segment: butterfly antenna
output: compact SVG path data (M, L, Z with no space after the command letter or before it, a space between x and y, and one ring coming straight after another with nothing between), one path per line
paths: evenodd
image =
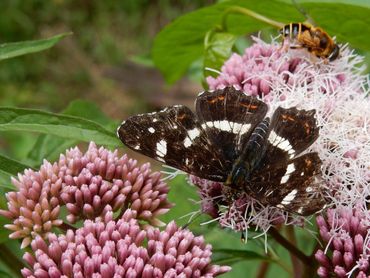
M162 165L163 168L167 170L163 170L160 172L166 176L163 179L162 177L162 181L170 180L174 179L177 175L186 174L186 173L182 171L167 165Z
M196 211L198 212L194 212L191 216L189 220L186 224L182 226L182 230L183 229L189 228L187 227L191 224L202 214L201 211Z
M247 239L248 239L246 235L246 232L245 231L241 231L241 235L240 239L243 244L246 244L247 243Z

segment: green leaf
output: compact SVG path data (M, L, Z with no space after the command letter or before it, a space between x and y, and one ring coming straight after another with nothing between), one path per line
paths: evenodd
M65 150L77 144L78 140L62 138L57 136L46 134L42 134L38 136L38 137L33 147L28 154L27 157L32 161L32 165L36 167L41 164L43 159L45 159L49 161L53 161L57 160L60 154L65 152Z
M288 1L279 1L275 0L265 1L243 0L236 0L222 2L187 14L178 18L173 22L165 27L156 37L152 51L153 61L162 73L168 83L173 83L181 77L195 60L202 58L206 33L225 22L229 33L235 35L246 35L270 26L250 16L230 13L226 20L223 16L227 10L236 7L246 8L279 22L284 23L305 21L304 16ZM370 5L360 0L334 2L333 1L305 1L302 5L309 15L314 19L317 24L323 28L332 36L336 36L339 42L349 42L351 46L370 51L370 37L365 34L370 33Z
M23 55L37 52L45 50L52 47L62 39L67 36L72 34L70 31L69 33L65 33L57 35L47 39L28 41L19 42L5 43L0 45L0 61L2 60L11 58Z
M18 172L22 172L27 168L32 168L27 165L26 165L14 160L1 155L0 156L0 187L8 188L9 189L14 190L14 186L10 184L10 177L12 176L16 176Z
M292 5L273 0L269 1L239 0L237 1L227 1L194 11L178 18L173 22L165 27L156 37L152 51L153 60L164 76L167 82L172 83L179 79L185 73L192 62L202 57L204 49L203 45L205 34L221 24L223 13L229 8L235 6L240 6L249 8L266 15L267 17L271 17L277 13L277 20L281 20L289 22L288 18L294 21L302 21L303 17L299 13ZM236 35L240 35L253 32L268 25L250 17L237 15L233 15L228 20L229 32Z
M0 108L0 131L7 131L11 130L16 131L23 131L36 132L55 135L60 137L84 141L88 142L93 141L98 144L112 146L119 146L119 141L116 137L115 133L103 127L98 123L78 117L51 113L38 110L14 108Z
M171 188L168 195L168 200L172 203L176 204L169 212L159 218L164 222L167 223L173 220L180 226L184 225L188 223L190 217L184 217L190 213L196 212L200 209L199 204L194 204L193 200L198 198L195 187L190 185L187 180L185 175L178 175L175 179L167 181ZM163 170L168 172L168 169Z
M304 7L305 3L310 3L310 5L315 5L319 4L319 5L327 3L333 3L337 5L346 4L352 5L356 6L370 9L370 2L367 0L334 0L336 1L330 0L301 0L297 1L302 7L303 5ZM293 1L289 0L284 0L284 2L292 3L291 2Z
M34 161L36 165L40 163L42 159L46 159L50 161L53 161L57 159L60 153L64 152L67 149L77 144L78 142L77 140L61 138L56 136L45 134L41 134L38 138L34 146L28 155L28 157ZM87 101L81 100L76 100L71 102L67 108L63 112L63 114L79 117L94 121L99 124L105 127L113 127L108 129L113 129L116 127L116 123L105 115L95 103Z
M0 233L0 244L4 244L3 243L8 241L12 239L9 239L9 235L11 232L3 227L5 226L3 225L11 223L10 222L10 220L4 217L0 217L0 228L1 226ZM2 277L1 275L0 277ZM13 189L14 191L14 188Z
M255 260L259 260L268 261L272 262L273 260L270 258L253 251L247 250L222 249L215 249L212 251L213 255L213 259L212 261L217 264L230 264L235 263L240 261Z
M3 188L7 190L14 190L15 188L11 183L11 176L9 173L5 172L4 171L0 169L0 188Z
M232 53L232 49L236 40L236 36L232 34L223 32L210 32L206 40L205 44L204 65L204 76L218 76L218 72L210 71L209 69L215 70L219 70L225 61Z
M8 270L2 270L1 267L3 266L0 266L0 277L7 278L7 277L11 278L15 278L14 277L15 274L10 272L10 270L8 273Z
M93 102L84 100L73 100L68 106L62 113L68 115L84 118L98 123L101 125L106 127L111 126L116 126L116 122L111 119L104 114L101 110L98 105Z
M21 172L25 169L28 168L32 168L27 165L21 163L15 160L8 158L4 156L0 155L0 169L4 170L5 171L11 175L17 175L17 173Z
M145 54L147 55L135 55L130 57L129 60L139 65L149 68L153 68L154 66L153 60L151 58L149 54Z
M20 269L24 268L25 267L25 263L22 258L24 254L24 249L20 248L21 241L13 240L9 240L0 245L0 270L10 274L10 277L22 277L20 274ZM8 276L3 276L6 277Z

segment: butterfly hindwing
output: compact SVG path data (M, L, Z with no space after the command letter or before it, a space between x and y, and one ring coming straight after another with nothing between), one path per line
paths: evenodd
M255 171L247 188L248 193L265 205L275 206L284 210L298 214L305 215L311 214L321 208L325 202L323 194L321 175L321 161L317 153L308 153L281 164L270 165L262 169Z
M212 143L218 146L222 146L224 157L229 161L234 161L240 154L243 144L250 136L256 126L263 119L267 112L267 105L263 102L258 100L256 97L248 96L241 91L239 91L232 87L227 87L224 89L204 92L198 95L195 105L198 118Z
M225 181L226 168L231 167L225 164L222 155L215 145L210 144L206 134L190 109L181 105L166 108L160 112L137 115L131 117L121 124L117 131L119 137L123 143L132 149L145 155L188 173L201 177L217 181Z

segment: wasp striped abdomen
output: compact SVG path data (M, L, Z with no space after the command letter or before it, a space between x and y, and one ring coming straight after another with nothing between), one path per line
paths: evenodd
M334 41L323 29L319 27L315 27L305 23L291 23L284 26L280 31L284 38L288 38L291 44L290 48L304 48L317 57L322 58L328 59L329 61L333 61L339 56L340 50L338 46Z

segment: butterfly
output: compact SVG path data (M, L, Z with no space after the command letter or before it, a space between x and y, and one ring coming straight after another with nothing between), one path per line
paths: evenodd
M316 152L305 152L319 136L319 130L315 117L315 110L299 110L295 107L287 108L278 107L270 118L266 116L268 109L267 104L232 87L217 90L202 92L196 97L194 114L187 106L175 105L156 112L131 116L118 127L117 135L124 144L133 150L185 172L207 180L222 182L227 187L240 192L244 192L264 205L270 205L289 212L305 216L310 215L322 209L325 205L321 175L321 160Z

